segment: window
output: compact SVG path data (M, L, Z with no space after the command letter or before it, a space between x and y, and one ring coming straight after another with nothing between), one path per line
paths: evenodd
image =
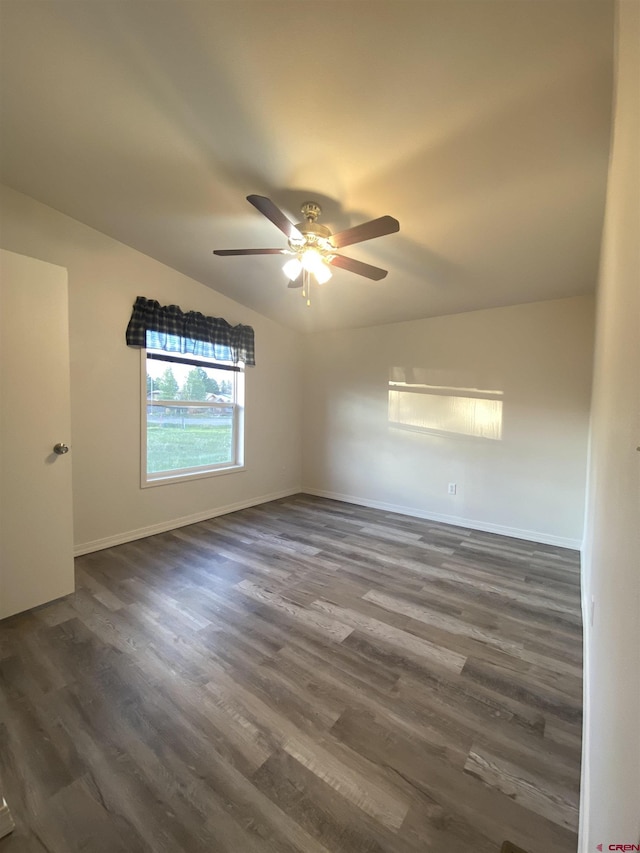
M141 465L141 483L142 487L236 471L244 467L244 366L255 366L254 328L243 324L231 325L223 318L208 316L196 311L184 311L176 305L163 306L156 300L137 295L126 331L127 346L141 349L142 354Z
M143 396L142 431L142 485L146 486L223 473L243 468L243 417L244 371L241 365L190 355L174 355L164 351L147 348L142 350Z

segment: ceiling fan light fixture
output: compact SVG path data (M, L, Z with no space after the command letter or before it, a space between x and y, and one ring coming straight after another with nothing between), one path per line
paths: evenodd
M289 260L284 264L283 269L284 272L291 281L295 281L299 276L303 268L302 264L298 258L294 257Z
M302 267L309 272L314 273L323 265L323 260L322 256L318 250L314 248L307 248L302 254L301 259Z
M321 262L313 271L313 274L320 285L325 283L332 277L332 273L328 266L325 262Z

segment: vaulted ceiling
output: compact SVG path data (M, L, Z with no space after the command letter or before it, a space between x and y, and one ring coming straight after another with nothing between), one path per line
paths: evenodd
M121 0L1 0L1 181L139 250L282 323L305 330L361 326L573 295L593 290L596 281L608 158L612 88L613 6L608 0L437 0L328 0L324 2ZM345 254L390 270L386 279L377 283L338 269L308 309L297 291L288 290L280 256L218 258L213 248L285 247L285 237L244 200L250 192L269 196L296 222L301 203L311 198L323 206L322 221L336 231L389 213L400 221L400 232L344 249Z

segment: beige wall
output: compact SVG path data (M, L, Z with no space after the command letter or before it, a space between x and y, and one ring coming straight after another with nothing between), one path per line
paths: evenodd
M312 492L527 538L578 547L582 536L593 326L593 298L579 297L356 330L317 334L307 337L304 403L303 487ZM414 390L389 384L389 380L412 383ZM457 483L457 495L448 495L448 483Z
M15 191L2 187L0 191L3 248L62 266L68 269L71 370L72 439L75 543L79 551L172 526L176 520L211 515L220 509L253 502L300 489L300 447L299 336L168 267ZM133 302L138 294L227 319L232 324L242 322L256 328L256 367L246 370L246 471L183 483L140 489L140 353L125 346L124 335ZM46 358L42 370L46 378Z
M583 604L585 616L585 710L580 853L590 853L598 845L640 843L640 640L638 634L640 605L640 451L640 371L640 6L636 0L623 0L618 5L618 56L612 156L610 167L597 313L594 383L583 570ZM593 598L594 620L589 624Z

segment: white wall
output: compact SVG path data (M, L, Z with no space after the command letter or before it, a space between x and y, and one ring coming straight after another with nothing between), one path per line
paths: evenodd
M304 402L303 485L307 491L527 538L578 547L582 536L593 333L593 299L585 296L362 329L310 335L307 340ZM403 426L397 426L398 413L390 412L390 378L423 386L415 393L401 392ZM450 482L457 483L457 496L447 495Z
M68 268L71 371L72 439L75 543L78 552L172 526L176 520L213 515L222 508L243 505L300 489L300 381L299 362L300 336L166 266L9 188L0 187L1 247ZM125 331L137 294L223 318L232 324L252 324L256 334L256 367L246 370L246 471L177 484L140 489L140 352L125 345ZM46 378L46 358L43 362L43 382Z
M636 449L640 443L640 7L636 0L624 0L618 4L618 48L613 143L610 167L597 312L594 383L583 566L583 605L585 616L585 710L580 851L586 853L596 849L596 845L640 843L640 641L638 633L640 610L640 452ZM588 623L592 596L595 602L593 627Z

